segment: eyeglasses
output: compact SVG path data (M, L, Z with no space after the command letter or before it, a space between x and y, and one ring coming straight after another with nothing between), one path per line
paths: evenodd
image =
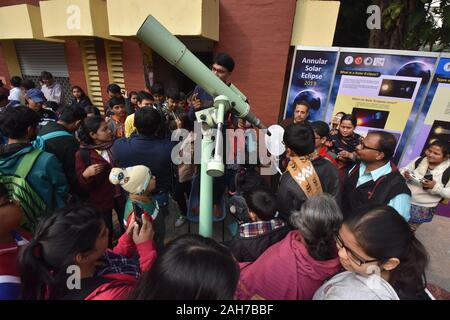
M360 266L367 263L374 262L378 261L378 259L367 260L362 258L346 246L345 245L338 233L336 236L336 242L339 248L343 248L346 252L348 256L353 262L359 266Z
M224 69L218 69L213 66L211 68L212 72L220 74L223 74L229 71L226 70Z
M362 141L360 144L362 147L361 149L363 150L365 149L372 150L380 152L383 152L379 149L366 146Z

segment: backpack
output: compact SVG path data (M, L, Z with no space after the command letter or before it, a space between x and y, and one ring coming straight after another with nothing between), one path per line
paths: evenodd
M60 130L61 131L56 131L45 134L41 136L37 136L35 141L32 142L33 147L37 149L44 150L45 150L45 142L48 140L59 137L66 136L72 136L72 134L71 134L66 131Z
M450 167L448 167L443 173L441 179L441 183L445 186L446 186L450 179ZM414 166L414 168L415 170L425 157L420 157L415 161ZM443 198L441 201L441 203L446 204L448 204L448 200Z
M29 184L26 179L35 162L42 152L40 149L34 149L23 156L14 174L1 172L0 181L7 188L10 199L17 201L21 206L23 213L24 213L23 224L24 229L33 232L37 225L39 218L46 214L47 205Z

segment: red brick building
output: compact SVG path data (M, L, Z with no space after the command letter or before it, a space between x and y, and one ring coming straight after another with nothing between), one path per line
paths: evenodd
M187 94L195 84L132 36L125 35L115 30L130 19L125 11L123 21L117 21L117 13L111 12L128 3L131 8L141 0L78 0L72 1L81 8L82 25L73 33L69 25L73 14L78 12L65 7L59 11L59 5L66 1L2 0L0 4L0 32L0 76L9 86L9 77L17 75L36 80L39 72L46 69L64 81L67 91L70 85L80 85L90 96L95 105L101 106L106 99L106 86L113 81L129 91L142 90L153 81L162 82L166 88L176 87ZM205 64L209 64L216 52L227 52L235 59L236 65L231 80L250 100L252 111L268 124L276 123L282 110L290 69L290 58L295 44L332 45L317 37L317 43L306 43L298 31L306 31L318 28L301 18L308 10L308 16L320 9L315 5L334 4L333 10L336 19L339 3L334 1L278 0L199 0L191 2L184 0L169 1L161 12L160 8L165 2L158 0L146 0L150 13L163 23L167 19L168 28L183 30L191 28L189 17L197 15L202 19L202 29L199 35L187 32L174 32ZM22 13L30 21L24 21L32 30L17 30ZM336 20L330 22L332 39ZM84 31L85 24L94 31ZM11 20L11 15L16 15L15 20ZM101 5L108 10L100 10ZM200 9L193 8L198 4ZM83 10L87 10L87 18ZM325 28L323 32L330 34Z

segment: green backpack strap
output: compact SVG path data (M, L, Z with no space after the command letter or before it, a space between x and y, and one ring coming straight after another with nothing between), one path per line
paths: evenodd
M21 160L16 170L15 174L25 179L28 174L31 170L35 162L42 152L42 150L38 149L33 149L33 150L24 155Z

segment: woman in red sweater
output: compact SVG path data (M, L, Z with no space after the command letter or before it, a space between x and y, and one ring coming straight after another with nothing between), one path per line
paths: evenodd
M110 183L109 178L110 171L114 165L112 154L110 150L113 143L113 137L111 132L103 118L99 116L85 118L82 124L79 136L81 143L80 149L75 156L75 164L78 180L81 188L89 194L88 203L98 210L104 219L109 232L109 247L112 247L112 232L113 230L112 211L114 207L119 215L119 221L121 224L123 220L124 204L124 199L121 195L120 187Z

